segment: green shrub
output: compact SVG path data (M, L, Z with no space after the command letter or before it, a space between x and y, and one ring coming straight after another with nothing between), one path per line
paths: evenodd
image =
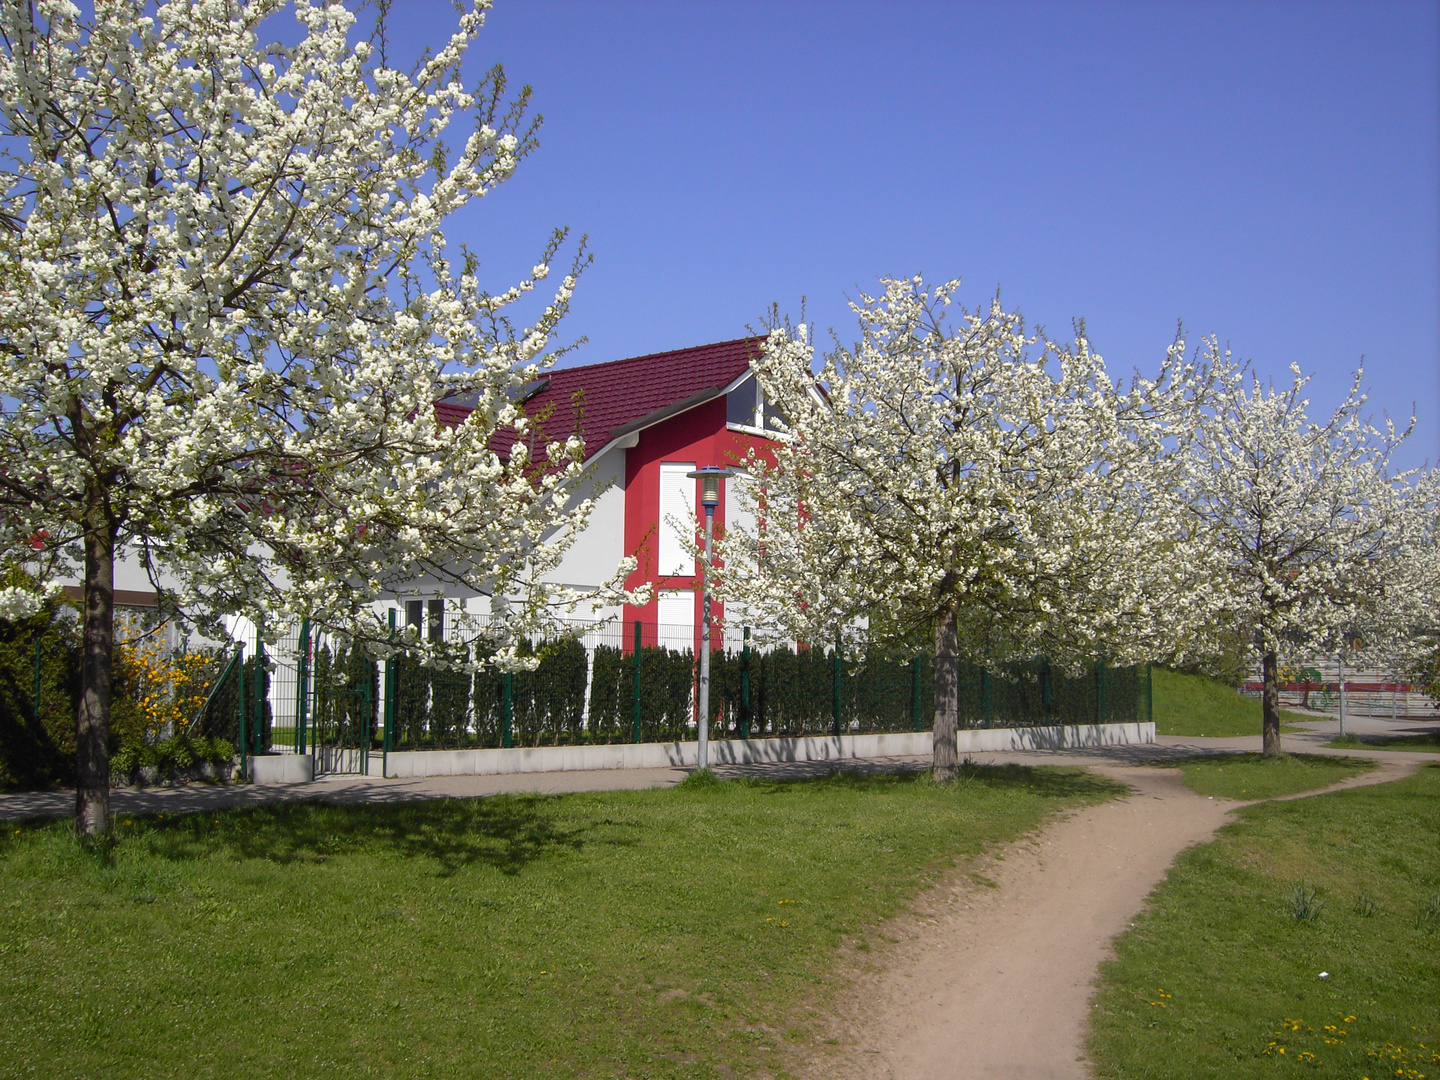
M600 644L595 648L592 667L589 709L589 734L591 742L604 743L629 742L633 736L633 655L627 655L621 648Z
M312 716L313 737L319 745L368 748L372 745L380 707L378 665L361 647L337 647L333 653L327 645L321 645L315 651L313 674L314 694ZM429 705L429 673L405 657L397 657L397 691L396 748L412 748L405 740L418 739L423 730Z
M33 618L16 622L0 621L0 788L39 788L74 777L75 725L80 680L80 647L77 621L72 607L51 604ZM35 699L35 661L37 640L40 648L40 706L37 714Z
M513 695L513 738L516 745L558 745L580 741L586 682L586 653L580 641L568 639L543 643L537 648L523 642L519 651L521 656L538 656L539 660L535 670L515 672L512 677Z
M141 768L151 767L157 770L161 778L170 778L176 773L192 769L200 765L224 766L234 760L234 746L226 739L181 734L150 744L142 742L123 744L111 757L112 774L123 780L133 779Z

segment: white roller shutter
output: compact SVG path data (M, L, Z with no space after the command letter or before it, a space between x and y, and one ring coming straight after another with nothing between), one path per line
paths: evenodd
M694 575L695 563L685 550L683 537L688 533L692 538L696 519L694 506L696 481L685 475L695 469L694 463L661 463L660 468L659 572L660 576Z
M657 620L659 624L658 645L679 651L695 648L695 593L691 590L661 590L658 596Z

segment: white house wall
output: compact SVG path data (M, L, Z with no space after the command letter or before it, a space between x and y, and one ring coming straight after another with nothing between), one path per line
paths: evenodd
M626 449L616 447L605 452L594 462L592 474L579 485L569 505L574 506L584 499L593 498L595 503L586 528L569 548L558 566L544 580L555 583L583 588L592 588L612 580L624 554Z

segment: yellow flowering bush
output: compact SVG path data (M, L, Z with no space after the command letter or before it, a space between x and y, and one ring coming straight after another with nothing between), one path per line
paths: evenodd
M216 667L215 658L205 653L189 652L167 653L162 641L149 637L134 641L119 641L116 645L114 696L131 703L135 713L132 723L133 733L151 744L168 733L181 733L204 704Z

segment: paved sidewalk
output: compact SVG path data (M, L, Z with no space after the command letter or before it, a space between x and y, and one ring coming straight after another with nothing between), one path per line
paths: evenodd
M111 794L112 814L188 813L278 803L320 801L339 804L404 802L440 798L471 798L504 793L558 794L571 792L645 789L679 784L690 772L688 768L577 771L392 779L369 776L340 776L323 778L310 783L282 785L197 783L174 788L114 789ZM963 756L978 764L1095 765L1155 764L1199 754L1260 751L1259 735L1233 738L1159 736L1155 744L1055 751L975 752ZM929 767L927 756L805 762L723 766L715 770L719 776L749 776L782 779L827 775L839 768L862 773L919 770ZM1312 731L1286 732L1282 738L1287 750L1328 755L1369 757L1381 761L1437 761L1440 754L1374 750L1330 750L1322 745L1338 734L1338 722L1319 720ZM61 789L37 792L0 793L0 820L70 816L74 806L73 790ZM1399 732L1401 726L1386 724L1375 731Z
M358 776L336 776L302 784L195 783L179 787L127 788L111 789L111 814L187 813L271 804L319 801L339 804L404 802L440 798L468 798L514 792L550 794L659 787L680 783L688 774L688 770L673 768L630 770L608 770L398 779ZM74 790L58 790L0 794L0 820L72 815L74 806Z

